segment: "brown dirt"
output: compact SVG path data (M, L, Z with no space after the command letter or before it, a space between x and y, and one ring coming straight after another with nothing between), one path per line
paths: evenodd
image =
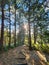
M49 56L47 54L47 56L43 53L38 51L32 50L33 51L29 51L27 46L23 45L24 46L20 46L16 48L12 49L7 52L5 52L1 54L0 55L0 65L17 65L19 63L27 63L29 65L49 65L46 63L48 58L49 61Z

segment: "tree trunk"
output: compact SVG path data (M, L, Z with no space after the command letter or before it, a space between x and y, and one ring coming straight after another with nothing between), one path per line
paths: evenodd
M15 24L15 29L14 40L14 46L16 46L16 7L15 10L15 21L14 26ZM16 6L16 0L15 1L15 8Z
M37 32L36 28L37 30L37 28L35 24L35 21L34 23L34 44L36 44L37 33L36 35Z
M31 50L32 49L31 44L31 32L30 25L30 21L28 19L29 23L28 21L29 29L29 37L28 41L29 45L29 50Z
M10 48L11 40L11 25L10 14L10 3L9 6L9 46Z
M15 11L15 29L14 40L14 46L16 46L16 9Z
M40 29L41 31L41 35L40 37L41 41L41 45L42 43L42 28Z
M4 35L4 1L2 0L1 4L2 10L2 18L1 29L1 34L0 45L0 49L1 51L3 47L3 43Z
M31 33L30 22L30 0L29 1L29 3L28 7L29 5L28 16L29 16L28 20L29 32L29 40L28 38L29 46L29 50L32 50L31 43Z

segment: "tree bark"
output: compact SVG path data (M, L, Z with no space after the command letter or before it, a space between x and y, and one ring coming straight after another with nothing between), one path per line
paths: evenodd
M40 38L41 40L41 45L42 43L42 28L40 28L41 34Z
M36 35L37 32L36 28L37 30L37 28L35 24L35 21L34 23L34 44L36 44L37 33Z
M15 24L15 29L14 40L14 46L16 46L16 0L15 1L15 21L14 26Z
M29 37L28 41L29 45L29 50L31 50L32 49L31 44L31 32L30 25L30 21L28 19L29 31Z
M3 47L3 43L4 35L4 0L2 0L1 4L2 10L2 18L1 29L1 34L0 45L0 49L1 51Z
M30 0L29 0L29 4L28 7L29 5L28 16L29 16L28 20L29 32L29 40L28 38L29 44L29 50L32 50L31 43L31 33L30 22Z
M10 48L11 40L11 25L10 14L10 3L9 6L9 46Z

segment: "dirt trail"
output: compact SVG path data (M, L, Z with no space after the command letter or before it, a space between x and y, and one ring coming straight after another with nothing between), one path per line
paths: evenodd
M45 63L48 61L47 60L48 57L49 59L49 57L48 55L46 59L46 55L45 54L38 51L32 50L33 51L29 51L27 46L23 45L25 46L20 46L16 48L12 49L7 52L5 52L1 54L0 55L0 65L17 65L19 63L27 63L29 65L49 65Z

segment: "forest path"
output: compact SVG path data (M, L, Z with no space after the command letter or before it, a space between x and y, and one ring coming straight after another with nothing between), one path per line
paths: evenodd
M0 55L0 65L18 65L19 64L20 65L22 63L28 63L25 65L29 64L27 65L49 65L45 62L47 62L47 58L49 62L49 56L47 54L47 56L43 53L38 51L34 51L36 50L29 51L27 46L23 45L24 46L20 46L16 48L10 50L1 54Z

